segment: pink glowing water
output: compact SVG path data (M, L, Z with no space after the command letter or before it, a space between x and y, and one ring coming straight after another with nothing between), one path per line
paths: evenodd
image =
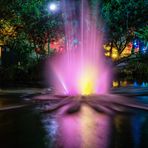
M52 83L56 89L56 92L60 94L76 95L83 94L81 95L100 94L108 92L109 71L107 66L104 61L105 61L103 53L103 45L102 47L103 34L98 30L97 22L101 23L101 21L98 21L91 12L86 1L82 0L80 8L73 2L63 1L63 16L65 24L65 52L61 54L56 56L49 62L54 74L52 78Z

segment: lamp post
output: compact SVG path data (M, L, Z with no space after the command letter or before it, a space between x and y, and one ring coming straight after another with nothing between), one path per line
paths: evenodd
M53 12L57 10L57 5L55 3L51 3L51 5L50 3L48 7L49 9L49 10Z
M49 3L47 7L48 9L49 14L51 11L52 13L57 12L58 8L60 7L58 5L60 4L57 2L52 2L50 3Z
M56 2L52 2L48 4L47 9L49 13L53 13L57 12L58 8L58 3ZM50 38L48 36L48 54L49 56L50 46Z

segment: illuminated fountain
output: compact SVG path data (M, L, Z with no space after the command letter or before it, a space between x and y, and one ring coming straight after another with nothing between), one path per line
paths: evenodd
M132 108L147 109L148 107L142 104L138 103L133 99L129 99L128 97L110 94L108 94L109 90L107 89L109 88L111 75L109 67L106 64L102 46L103 42L104 34L100 31L102 25L101 21L96 19L97 15L90 10L86 1L87 0L81 0L81 4L77 4L74 0L69 1L67 0L63 0L63 17L65 25L65 51L49 59L47 63L47 77L54 87L55 91L53 95L42 95L35 98L35 99L43 101L44 100L49 101L49 105L46 101L47 107L43 108L43 111L48 113L59 110L58 114L80 113L83 111L85 104L92 108L99 113L103 112L109 115L113 115L117 112L124 112L128 107ZM86 118L91 120L93 116L91 112L89 118L87 115L90 111L86 109ZM86 137L90 135L86 133ZM63 108L67 108L63 111L62 113ZM51 78L48 78L50 74ZM51 73L51 68L52 70L52 76ZM51 101L56 102L55 104Z
M118 113L122 113L131 112L131 108L137 108L147 110L148 107L135 102L134 103L134 99L129 99L129 98L117 95L108 94L108 90L111 76L109 68L106 64L103 52L103 40L104 36L100 29L102 25L101 21L96 19L97 15L91 12L86 1L87 0L81 0L81 5L76 4L75 0L63 0L63 17L65 25L65 51L55 56L47 61L47 77L49 82L54 86L55 90L54 94L46 95L42 95L34 98L43 101L44 99L45 103L41 109L48 114L44 114L46 117L45 128L47 132L50 136L47 136L47 140L54 136L55 138L52 147L56 147L73 148L105 148L109 147L110 143L112 139L111 135L112 131L112 122L114 122L113 117ZM48 115L53 113L53 118ZM116 81L113 85L117 86ZM48 78L50 74L51 78ZM120 124L119 120L117 124ZM51 73L51 69L52 71L52 76ZM50 123L50 119L52 122Z
M103 34L100 30L100 26L102 25L101 21L96 20L97 16L92 13L91 12L86 1L82 0L79 5L73 1L63 1L63 16L65 24L65 52L61 54L54 57L49 63L48 67L52 68L54 76L52 76L52 84L56 90L56 94L77 95L81 95L102 94L108 92L109 78L109 70L105 62L102 43L103 39Z

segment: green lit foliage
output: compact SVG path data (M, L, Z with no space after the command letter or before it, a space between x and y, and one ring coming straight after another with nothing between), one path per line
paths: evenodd
M26 38L29 42L34 44L34 48L39 47L42 52L40 53L44 53L44 47L45 45L50 39L55 38L60 34L62 34L63 31L61 26L63 25L62 20L61 13L57 13L53 14L48 12L47 9L47 5L49 4L50 0L25 0L27 1L21 0L17 0L7 1L8 0L1 2L1 4L4 8L0 12L3 14L1 20L3 19L9 21L10 25L16 27L16 30L15 30L19 35L19 32L22 32L26 34ZM6 17L4 12L9 12L8 15ZM10 17L9 15L10 12ZM13 18L12 16L13 13Z
M144 26L146 27L141 28L134 33L142 40L146 42L148 42L148 26Z
M54 14L50 13L46 10L47 6L50 1L50 0L17 0L7 0L3 1L0 1L0 41L4 43L13 53L15 56L17 62L12 66L18 68L18 67L26 71L33 65L34 65L39 62L40 58L44 56L45 54L45 49L44 51L45 44L49 43L50 40L60 35L63 35L62 25L63 25L61 14L62 13L56 13ZM40 48L40 52L36 52L35 50L36 48Z
M18 0L18 3L19 9L17 9L17 12L20 17L21 15L21 19L24 25L24 30L28 36L29 40L33 43L35 48L37 47L40 48L42 54L43 52L44 54L44 47L47 42L61 33L62 30L60 26L62 26L62 23L61 14L57 13L53 14L48 12L47 9L47 5L48 5L50 1L42 0L37 1L33 0L28 0L27 2L23 3L22 1L21 5Z
M129 0L128 2L125 0L105 0L102 5L102 15L106 24L108 32L108 43L109 41L112 45L113 46L117 48L119 52L120 55L126 46L134 37L134 31L139 30L139 28L141 28L146 25L147 20L146 16L147 12L147 5L146 1L142 0Z

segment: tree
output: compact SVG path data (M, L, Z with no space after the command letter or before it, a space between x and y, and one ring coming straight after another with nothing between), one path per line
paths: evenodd
M140 30L135 31L135 33L138 37L140 39L146 42L148 42L148 26L143 26L145 27L138 29Z
M23 0L19 0L9 1L9 2L6 0L5 2L1 2L1 5L5 7L1 10L0 11L2 15L1 20L3 20L9 22L9 23L11 27L15 27L15 32L17 33L20 31L26 34L26 36L29 42L34 45L34 49L37 48L41 49L40 50L40 53L43 54L45 53L44 48L45 45L48 41L48 45L51 39L55 38L63 32L62 27L62 20L61 13L56 13L54 14L47 12L46 8L48 4L50 1L45 0L41 0L35 1L37 0L29 0L25 2ZM0 38L4 40L4 33ZM1 22L0 25L3 31L4 30L2 27ZM4 14L8 13L7 14L7 15ZM10 39L10 37L7 38ZM12 16L13 13L13 18ZM9 14L10 12L10 16Z
M110 44L111 52L113 47L115 47L118 51L119 55L121 54L129 42L131 42L135 35L135 31L139 30L139 28L144 27L146 24L147 20L146 16L147 12L147 5L146 1L142 0L129 0L128 2L125 0L105 0L103 4L102 5L102 15L105 21L108 35L108 39L107 43Z
M63 35L62 24L63 24L62 20L61 13L56 13L54 14L47 12L46 8L48 3L51 1L49 0L25 0L27 1L21 0L7 0L3 1L0 1L0 40L4 45L8 47L11 52L14 56L16 62L15 62L8 68L3 67L3 75L1 78L4 80L10 77L13 78L17 74L15 74L17 70L22 72L23 76L27 77L26 72L30 73L31 70L32 76L34 76L34 66L40 63L39 58L45 55L45 45L48 41L48 46L49 48L49 43L51 39L55 38L60 35ZM40 50L37 52L35 51L36 48ZM10 70L11 72L8 71Z
M40 53L44 53L45 52L44 48L46 43L48 43L49 44L50 40L57 37L61 32L63 30L61 29L62 23L62 18L60 13L56 13L54 14L50 13L45 9L47 6L49 2L49 0L47 4L47 1L45 1L41 0L37 2L25 3L25 4L18 12L21 16L22 20L24 23L25 32L27 33L30 40L34 45L35 48L39 48L40 49ZM47 46L49 47L49 45Z

